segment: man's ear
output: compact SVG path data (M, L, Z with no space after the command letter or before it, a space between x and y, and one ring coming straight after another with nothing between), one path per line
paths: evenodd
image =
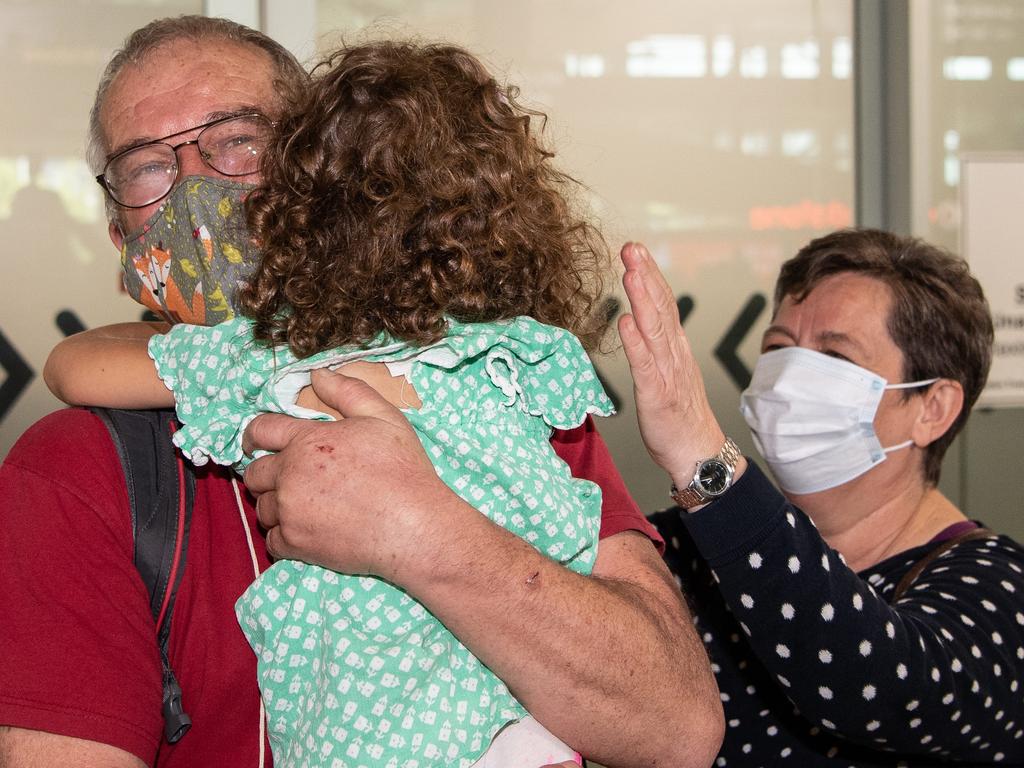
M110 221L108 225L108 233L112 242L119 252L121 250L124 237L124 235L119 225L115 221Z
M943 378L934 383L921 395L921 406L913 429L912 438L917 447L923 448L935 441L947 432L960 414L964 406L964 395L962 386L958 381Z

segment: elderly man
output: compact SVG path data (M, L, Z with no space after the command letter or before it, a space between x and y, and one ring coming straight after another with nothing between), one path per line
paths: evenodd
M103 426L89 412L72 410L52 414L27 432L0 470L4 536L0 538L0 616L0 764L23 766L254 765L269 761L252 654L234 621L232 603L268 561L267 551L350 572L382 575L416 596L499 675L536 717L567 743L607 765L708 765L724 729L717 693L702 647L651 540L658 540L634 506L592 425L553 437L555 448L579 476L598 481L604 492L602 539L592 578L576 576L475 512L441 483L398 411L355 382L339 377L318 381L318 395L348 418L330 425L261 416L247 432L248 448L277 451L251 465L245 481L258 497L259 521L269 532L264 543L251 502L228 473L209 469L199 475L186 570L177 599L169 654L194 725L176 745L161 743L161 669L147 597L133 565L129 513L122 470ZM102 79L93 112L93 131L111 204L110 237L117 247L146 227L175 184L192 175L256 182L255 163L227 164L214 137L239 138L238 120L267 122L283 108L280 92L303 86L304 74L289 54L262 35L222 20L185 17L157 22L131 36ZM171 173L148 189L131 183L119 158L150 151ZM168 285L159 273L146 273L152 280L138 296L185 320L169 303Z

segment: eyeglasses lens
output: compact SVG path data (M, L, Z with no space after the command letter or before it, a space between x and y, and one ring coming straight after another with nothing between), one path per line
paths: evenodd
M225 175L232 176L246 175L257 171L259 158L266 147L270 137L271 127L266 119L255 116L237 118L209 126L201 132L198 138L199 149L205 162L213 169Z
M177 168L175 152L169 145L157 143L139 147L112 160L107 166L104 173L108 190L116 202L127 206L141 206L163 197L170 189L175 179Z

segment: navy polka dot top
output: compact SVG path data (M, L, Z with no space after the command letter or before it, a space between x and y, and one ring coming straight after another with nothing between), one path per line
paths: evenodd
M651 518L667 540L666 558L688 598L720 687L728 730L716 766L849 766L1024 765L1024 549L1010 538L996 535L962 542L933 561L894 605L889 601L898 582L935 544L909 550L857 574L850 570L800 510L790 505L752 462L730 493L693 515L670 509Z

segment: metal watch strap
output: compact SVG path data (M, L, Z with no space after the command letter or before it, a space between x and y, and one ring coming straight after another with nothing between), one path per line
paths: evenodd
M742 454L736 443L731 438L726 437L725 442L717 457L731 467L735 468Z
M696 477L687 488L679 489L673 484L671 491L671 496L673 500L680 508L685 509L707 502L711 498L696 487ZM735 469L741 455L740 448L727 436L723 448L713 458L720 460L731 468ZM696 466L699 468L705 459L697 462Z
M673 487L672 498L676 505L685 510L703 503L707 501L705 495L695 488L690 487L680 490Z

